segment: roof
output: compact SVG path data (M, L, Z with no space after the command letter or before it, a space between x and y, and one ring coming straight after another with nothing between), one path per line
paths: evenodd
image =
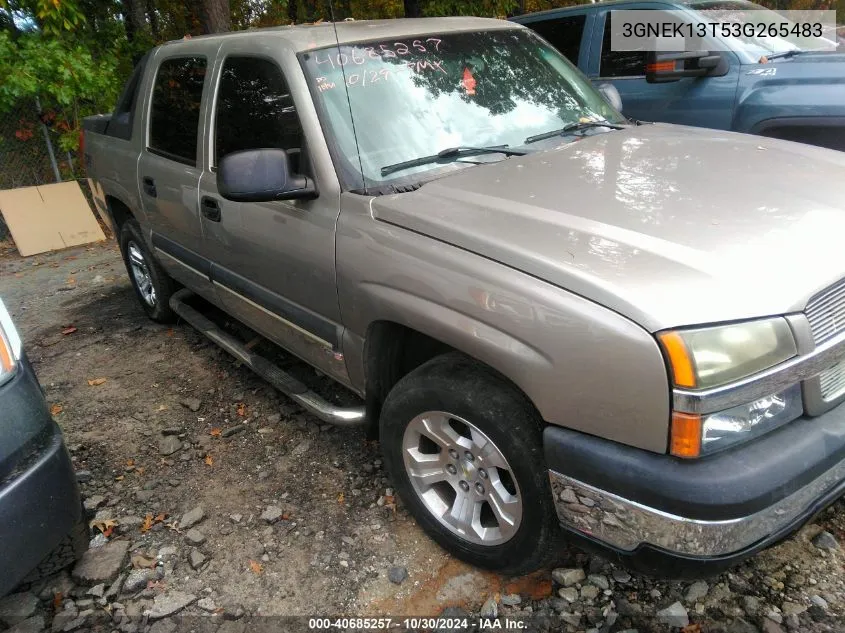
M277 35L293 46L296 50L301 51L334 45L338 41L343 44L365 41L482 30L497 30L521 28L512 22L491 18L465 17L442 17L438 18L413 18L333 22L253 29L172 41L163 46L173 46L195 41L206 42L230 38L242 38L257 35L270 36Z
M580 4L550 9L543 11L517 16L511 19L516 22L521 23L527 23L532 22L536 19L550 18L559 15L563 15L570 12L587 10L590 11L598 10L604 7L611 6L623 6L633 4L642 4L643 0L600 0L602 1L586 4ZM710 0L653 0L661 4L674 5L678 7L688 7L694 9L696 5L703 4ZM749 2L752 0L733 0L737 2Z

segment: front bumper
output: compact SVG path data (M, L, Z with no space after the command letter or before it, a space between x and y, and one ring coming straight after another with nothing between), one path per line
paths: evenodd
M558 427L548 427L544 433L544 445L558 516L563 527L580 537L582 544L603 550L627 565L657 575L681 578L718 572L789 535L845 493L845 407L839 407L817 418L801 418L751 443L698 460L684 460L648 452Z
M24 578L69 534L82 518L81 500L74 469L60 430L51 417L31 367L24 358L18 375L0 388L0 402L3 412L0 429L4 432L7 446L24 434L26 441L0 462L0 570L0 597L12 589ZM24 433L30 430L36 431L30 436Z

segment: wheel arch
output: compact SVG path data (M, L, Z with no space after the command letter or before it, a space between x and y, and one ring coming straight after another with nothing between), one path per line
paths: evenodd
M381 409L388 394L395 384L405 376L431 359L449 353L457 352L471 359L514 387L537 412L537 407L523 388L495 363L496 356L479 349L470 349L465 345L459 332L454 332L452 336L435 335L434 329L387 319L380 319L370 323L367 329L364 346L365 398L367 413L367 435L374 439L378 437Z

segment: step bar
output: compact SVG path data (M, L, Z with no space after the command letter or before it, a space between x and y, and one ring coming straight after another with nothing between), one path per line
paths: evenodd
M343 427L362 426L365 422L365 406L351 407L339 407L329 402L311 390L298 380L265 358L253 352L243 344L193 307L187 304L188 299L197 296L188 289L181 289L171 297L169 304L172 310L180 317L215 343L250 368L261 377L301 406L324 422Z

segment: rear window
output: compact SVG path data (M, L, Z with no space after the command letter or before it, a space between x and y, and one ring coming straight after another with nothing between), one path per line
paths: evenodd
M158 70L154 83L150 118L149 149L153 152L174 160L195 166L197 158L197 142L202 92L206 74L206 59L202 57L182 57L168 59L162 62Z
M146 55L136 66L132 74L125 84L109 123L106 131L108 135L129 140L132 133L132 123L134 119L135 106L140 85L147 59Z

